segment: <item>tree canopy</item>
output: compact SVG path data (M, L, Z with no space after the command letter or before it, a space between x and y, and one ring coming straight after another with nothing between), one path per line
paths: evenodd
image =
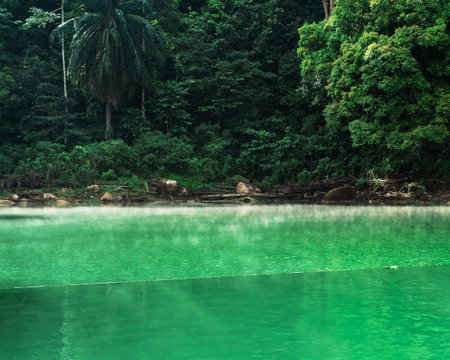
M447 29L450 13L450 4L446 1L424 0L398 2L394 1L340 0L328 21L303 26L300 30L299 54L303 79L310 91L325 99L323 111L328 131L340 138L348 138L347 151L354 149L367 160L371 153L377 154L373 164L386 174L410 170L423 171L425 162L429 172L447 168L448 147L450 118L447 113L449 94L449 51L450 37ZM323 85L316 88L310 85L315 82Z
M234 176L243 176L255 182L269 185L295 183L312 179L349 174L359 177L407 175L418 178L431 176L446 181L450 174L449 145L449 3L443 0L344 0L330 1L308 0L196 0L122 1L0 0L0 176L3 185L25 180L35 185L73 183L83 185L96 181L143 179L158 176L175 178L186 184L198 186L227 181ZM65 23L55 31L64 35L68 50L68 70L72 83L68 84L65 99L62 71L61 42L53 36L61 3L65 10ZM99 99L110 107L116 105L114 126L105 142L104 129L105 110Z

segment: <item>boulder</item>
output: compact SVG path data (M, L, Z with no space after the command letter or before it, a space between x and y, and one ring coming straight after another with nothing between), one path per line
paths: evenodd
M259 193L260 191L260 189L255 186L254 185L249 183L239 182L236 187L236 193L241 194L252 194Z
M100 189L99 185L95 184L88 186L87 187L87 191L93 193L97 193Z
M165 184L166 186L166 192L170 194L174 194L178 193L178 185L177 181L173 180L167 180Z
M347 186L343 186L345 187L340 187L333 189L326 193L323 199L325 201L345 201L354 200L356 197L356 189L355 187Z
M56 205L61 206L69 205L70 203L69 201L61 199L57 200L56 201Z
M101 197L101 201L121 201L123 197L117 196L109 192L107 192Z
M178 193L178 185L177 181L169 179L161 178L153 178L152 180L151 178L151 183L155 185L158 193L168 193L173 195Z
M11 200L15 202L20 200L19 196L17 194L13 194L11 197Z
M10 206L16 204L13 201L9 200L0 200L0 206Z
M56 196L52 194L48 193L44 193L43 196L43 200L56 200Z

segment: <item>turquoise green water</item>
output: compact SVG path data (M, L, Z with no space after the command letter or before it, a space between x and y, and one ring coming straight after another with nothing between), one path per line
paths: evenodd
M449 287L450 261L450 209L446 207L415 208L399 207L292 206L29 209L0 209L0 359L110 359L444 359L450 357L450 292ZM100 282L119 282L105 285L94 284ZM397 264L398 269L382 269ZM147 281L158 279L174 279L169 281ZM64 286L85 283L90 285Z

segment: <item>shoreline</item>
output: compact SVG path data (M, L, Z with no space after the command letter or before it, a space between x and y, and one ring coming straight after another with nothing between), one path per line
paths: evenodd
M81 206L85 205L92 206L137 206L144 205L157 204L166 205L170 204L185 205L211 205L232 204L255 205L278 204L321 205L342 205L373 206L450 206L450 201L447 197L443 198L419 199L421 198L400 199L381 197L376 199L370 200L358 198L350 200L334 200L328 201L320 197L308 199L287 197L270 194L244 194L246 195L235 194L230 198L228 193L214 194L214 199L208 198L208 195L204 196L194 196L178 197L162 195L154 196L156 195L123 198L114 200L101 200L100 196L91 197L88 199L75 196L60 195L50 199L44 199L36 196L34 191L32 196L27 193L22 193L18 201L14 201L9 197L0 197L0 207L50 207Z
M279 203L300 204L377 205L413 206L450 205L450 188L443 182L431 182L425 183L413 182L406 178L394 179L378 179L367 182L363 182L351 176L342 176L333 178L312 181L299 184L274 187L258 187L244 179L232 179L233 185L216 185L210 188L192 189L185 186L180 186L176 181L163 178L155 178L148 181L139 189L122 184L107 183L98 183L82 188L62 188L54 187L34 189L11 189L0 194L0 206L57 206L115 204L124 206L157 203L166 204L171 203L184 204L275 204Z

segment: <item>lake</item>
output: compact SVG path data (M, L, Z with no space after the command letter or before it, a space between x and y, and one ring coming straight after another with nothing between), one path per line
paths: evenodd
M450 207L388 207L289 205L173 206L44 208L0 208L0 359L96 359L423 359L442 359L450 357Z

